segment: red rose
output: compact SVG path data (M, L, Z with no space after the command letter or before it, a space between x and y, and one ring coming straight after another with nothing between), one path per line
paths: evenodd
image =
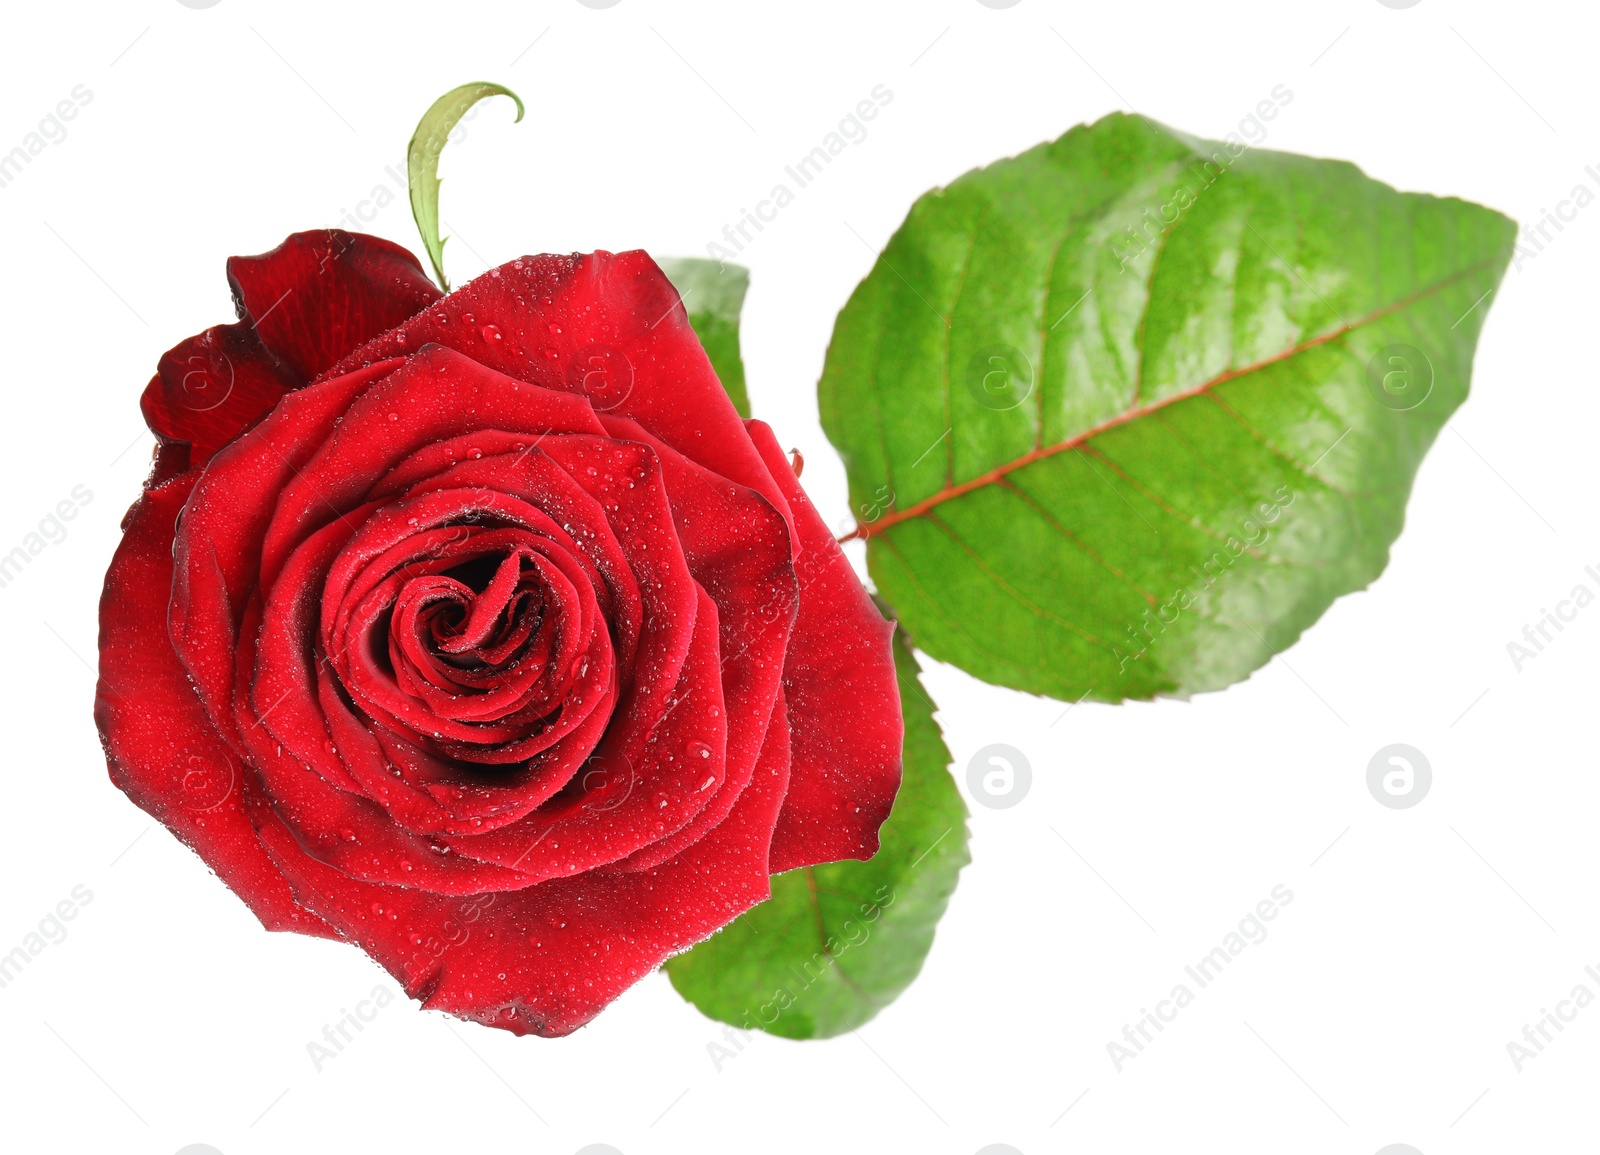
M269 927L355 941L428 1006L520 1033L567 1034L670 955L702 939L769 895L769 874L827 860L871 857L898 785L902 729L887 624L873 606L763 423L738 419L665 276L644 252L521 258L441 298L409 253L385 241L335 230L294 235L267 256L231 259L228 270L241 320L190 338L163 356L142 407L160 442L154 474L129 516L103 592L97 717L114 782L199 854Z

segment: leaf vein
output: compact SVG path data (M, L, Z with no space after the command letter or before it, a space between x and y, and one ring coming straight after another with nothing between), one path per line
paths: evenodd
M1271 356L1248 365L1227 370L1191 388L1127 410L1059 442L1020 456L966 481L950 486L908 507L887 514L870 525L860 525L840 540L864 539L879 536L892 527L913 518L926 516L933 508L998 481L1002 477L1060 453L1079 448L1093 438L1155 412L1202 395L1227 382L1260 371L1337 340L1351 332L1439 292L1473 274L1493 268L1493 262L1485 261L1466 267L1444 279L1347 324L1343 324Z

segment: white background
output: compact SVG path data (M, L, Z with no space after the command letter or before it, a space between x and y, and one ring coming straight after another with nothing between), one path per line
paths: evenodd
M90 715L99 584L149 457L136 400L165 347L231 315L222 261L340 219L384 185L395 198L365 229L417 247L401 188L390 177L419 114L449 86L481 78L515 87L530 109L516 127L506 101L483 105L443 161L447 259L455 282L525 252L609 249L699 255L877 84L894 92L892 104L741 256L753 271L743 337L754 408L807 457L806 485L831 522L847 517L842 470L819 430L814 389L835 313L919 192L1120 107L1217 138L1280 83L1293 91L1265 146L1347 159L1400 188L1461 195L1530 222L1581 182L1600 193L1593 15L1575 4L1323 3L1020 4L999 12L974 1L675 4L630 0L600 12L571 1L343 4L227 0L208 10L139 2L7 6L0 153L81 83L94 99L0 196L5 254L1 554L81 484L94 500L0 597L5 717L0 954L81 883L94 895L59 941L0 992L0 1146L21 1152L382 1151L569 1152L603 1141L623 1152L972 1152L999 1142L1021 1151L1370 1153L1402 1141L1426 1153L1592 1150L1600 1008L1587 1009L1518 1074L1505 1046L1600 963L1595 700L1600 608L1589 608L1519 674L1505 646L1600 563L1593 516L1598 208L1587 208L1490 300L1471 396L1425 462L1389 570L1244 685L1188 703L1076 708L984 686L947 667L928 673L960 774L980 746L1007 742L1033 762L1033 791L1014 809L972 808L972 857L921 978L858 1035L802 1044L759 1035L718 1072L707 1051L722 1033L654 974L569 1040L519 1039L395 1003L319 1073L306 1045L387 977L350 945L266 933L199 861L109 785ZM1295 896L1270 929L1120 1074L1105 1047L1279 883ZM1422 749L1435 772L1431 793L1412 810L1382 808L1364 785L1368 758L1393 741Z

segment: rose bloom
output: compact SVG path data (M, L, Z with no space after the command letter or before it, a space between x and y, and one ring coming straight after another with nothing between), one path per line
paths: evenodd
M765 424L738 418L667 279L644 252L523 257L441 297L409 252L380 239L332 230L296 234L271 253L227 263L240 321L193 336L163 356L141 406L159 442L153 473L129 515L103 590L96 716L114 782L200 856L268 926L359 944L426 1006L516 1032L558 1036L578 1028L647 972L768 897L770 874L831 860L871 857L900 780L902 726L887 623L872 604Z

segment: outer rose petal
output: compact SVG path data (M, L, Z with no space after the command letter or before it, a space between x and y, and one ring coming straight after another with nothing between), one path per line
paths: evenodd
M287 882L263 849L245 812L244 795L258 790L254 774L232 754L207 717L172 649L166 630L166 609L172 578L171 546L174 522L198 475L193 472L147 492L129 513L123 537L108 572L100 609L101 670L95 711L113 782L200 856L269 928L337 938L341 934L294 902Z
M791 782L773 838L771 869L774 873L826 861L870 858L878 850L878 829L889 814L901 777L903 722L890 643L893 627L876 609L833 536L804 493L769 426L754 420L745 423L792 510L798 549L795 565L800 584L799 610L784 665L783 686L791 724Z
M677 292L649 255L640 250L615 254L599 251L583 255L524 257L483 274L403 324L352 353L326 375L348 372L377 360L418 351L425 343L439 343L514 378L567 392L588 393L597 408L611 416L633 419L664 443L723 477L753 489L788 517L785 499L740 427L741 422L691 326Z
M728 721L728 772L714 799L682 830L638 851L613 869L646 870L674 858L725 818L746 786L763 747L773 709L782 707L782 666L799 601L792 540L784 515L756 493L734 485L678 453L631 420L606 416L603 420L612 436L654 446L666 480L679 540L691 572L717 605L721 624L722 676Z
M360 944L426 1006L511 1031L557 1037L576 1030L670 955L698 942L771 895L767 866L771 829L788 780L788 726L780 705L774 715L753 780L727 818L705 838L672 861L652 870L613 874L590 873L506 894L454 898L404 888L357 882L305 855L266 805L251 805L263 842L293 882L296 897Z
M230 258L226 267L241 320L249 322L265 345L303 385L357 347L406 320L441 297L410 252L382 238L333 229L294 233L273 251L258 256Z
M284 393L300 387L350 351L426 307L440 296L409 252L383 239L336 230L320 230L290 235L276 250L260 256L230 258L228 272L241 322L214 327L184 341L165 353L140 402L147 424L163 443L188 443L191 447L190 468L197 468L275 406Z
M278 495L328 436L353 398L394 367L379 365L334 383L289 394L262 423L221 452L202 473L177 542L168 631L213 719L229 737L239 624L260 566L262 542ZM204 499L207 489L222 494L215 502ZM194 546L185 544L192 534Z
M273 358L248 324L240 323L214 327L175 346L160 358L158 369L141 398L141 408L147 424L163 443L184 442L190 444L190 467L197 468L273 407L287 391L303 383Z
M310 532L363 502L369 490L408 457L434 443L492 428L537 438L565 432L603 435L605 431L586 402L565 390L528 389L524 383L438 345L403 360L381 381L347 394L334 428L315 441L308 438L298 443L312 453L289 480L273 490L256 486L253 498L277 504L260 548L262 584L272 584L289 551ZM345 396L341 383L370 376L374 366L356 373L317 381L294 399L334 390ZM277 422L276 412L262 429ZM255 453L272 452L263 445Z

